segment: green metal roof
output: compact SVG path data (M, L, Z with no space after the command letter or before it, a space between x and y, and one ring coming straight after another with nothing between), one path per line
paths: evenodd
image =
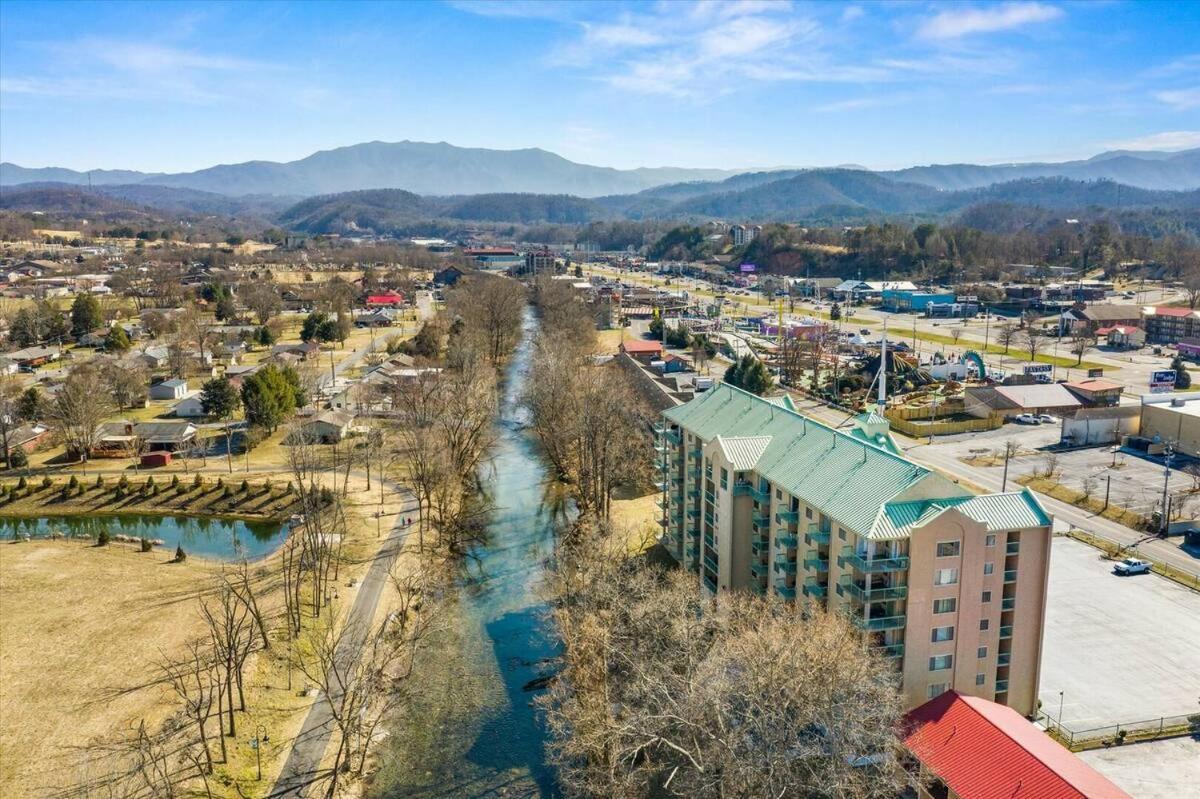
M989 532L1051 525L1051 519L1033 493L1026 489L1019 492L910 501L890 502L881 507L874 524L865 536L876 539L890 539L907 537L913 528L921 527L948 509L953 509L985 525Z
M723 452L736 469L752 469L775 485L861 535L882 539L908 536L909 531L951 507L998 530L1047 525L1051 520L1029 490L1016 493L976 496L898 453L887 435L875 442L856 428L846 431L836 430L787 407L721 382L690 402L664 411L664 417L710 443L719 437ZM914 495L931 494L936 498L908 499Z
M772 483L855 531L869 531L882 505L905 490L934 477L930 471L878 445L857 438L848 432L836 431L797 412L721 382L691 402L665 411L663 416L707 441L722 437L770 437L770 442L759 456L755 470Z

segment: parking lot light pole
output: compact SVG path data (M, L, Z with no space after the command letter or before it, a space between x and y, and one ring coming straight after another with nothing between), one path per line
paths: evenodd
M1168 495L1170 472L1170 466L1174 451L1174 446L1173 442L1168 442L1164 448L1165 461L1164 472L1164 481L1161 510L1160 515L1160 533L1165 535L1167 533L1169 524L1169 499Z
M1064 695L1064 691L1060 690L1059 692L1060 700L1060 708L1058 716L1058 720L1057 725L1061 735L1062 729L1062 719L1063 713Z

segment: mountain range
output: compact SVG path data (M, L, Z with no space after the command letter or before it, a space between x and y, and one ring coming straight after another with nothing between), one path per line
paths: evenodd
M98 170L88 173L53 167L28 169L8 162L0 163L0 186L53 183L84 186L145 185L194 190L235 197L304 197L374 189L400 189L424 196L447 196L504 193L526 193L597 198L668 188L673 199L710 193L712 182L740 178L744 184L729 184L727 191L825 169L724 170L664 167L623 170L577 163L542 149L499 150L407 141L388 143L378 141L321 151L292 162L255 161L215 166L188 173L145 173L127 170ZM994 165L953 164L920 166L872 173L892 180L944 190L966 190L1027 178L1064 177L1083 181L1108 180L1136 188L1179 191L1200 188L1200 148L1180 152L1110 151L1082 161ZM661 193L647 199L655 202L667 196ZM852 167L841 171L866 172Z

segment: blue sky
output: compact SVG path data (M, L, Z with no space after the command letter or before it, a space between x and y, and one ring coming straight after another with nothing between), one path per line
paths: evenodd
M1177 149L1200 145L1200 2L815 3L723 2L165 3L29 3L6 0L0 7L0 158L25 165L180 171L252 159L289 160L323 149L372 140L417 140L499 148L542 147L578 161L620 167L668 165L728 167L857 164L881 168L935 162L1070 159L1116 147Z

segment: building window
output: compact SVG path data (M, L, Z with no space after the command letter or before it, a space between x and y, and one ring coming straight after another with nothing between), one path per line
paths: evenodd
M813 516L813 511L811 507L806 507L805 512L806 519L812 520Z
M952 641L954 638L954 626L946 626L932 628L931 641L935 643L939 642Z
M931 699L935 698L943 693L947 690L948 684L946 683L934 683L929 685L927 697Z
M990 619L981 619L979 627L980 631L985 631L989 630L990 626Z
M986 535L985 544L988 547L994 547L996 544L996 535L992 534Z
M982 603L990 603L992 598L992 592L989 590L982 591L981 600Z
M847 534L844 529L839 527L838 536L839 536L839 540L844 541L847 539Z
M937 545L937 557L957 557L960 553L960 541L949 541L947 542L939 542Z
M983 572L985 576L994 574L994 563L988 562L984 566L984 572Z
M977 656L979 659L983 659L987 657L988 651L988 646L981 646L977 648Z
M975 683L977 686L981 686L985 684L986 678L985 674L981 673L977 673L975 679Z
M728 489L728 471L722 467L720 471L720 483L722 489Z
M953 655L940 655L929 657L929 671L933 671L946 670L951 668L953 664Z
M949 568L947 569L940 569L935 572L935 577L934 584L939 586L948 585L952 585L957 583L957 568Z
M948 613L953 613L956 609L956 598L946 598L944 599L935 599L933 603L933 611L935 614Z

